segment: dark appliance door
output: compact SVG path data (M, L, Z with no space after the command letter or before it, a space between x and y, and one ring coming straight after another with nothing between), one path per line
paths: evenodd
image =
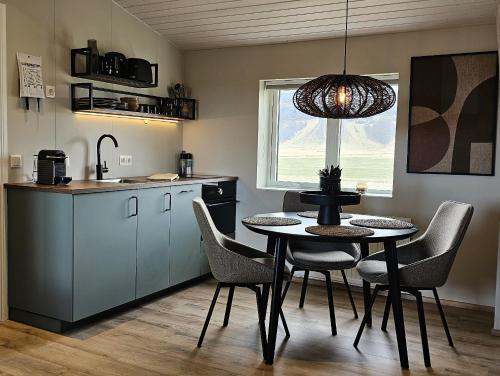
M235 232L236 201L225 201L227 202L210 203L206 203L207 207L212 218L215 224L217 229L222 233L227 235Z

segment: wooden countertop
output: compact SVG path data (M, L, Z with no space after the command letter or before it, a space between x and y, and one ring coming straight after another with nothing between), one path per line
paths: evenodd
M99 192L119 191L123 190L140 189L158 187L162 187L191 184L210 183L225 181L236 181L238 177L209 175L196 175L191 178L180 178L174 181L147 181L145 177L141 177L125 178L132 180L137 180L132 183L124 183L98 182L94 180L76 180L67 185L46 185L31 183L9 183L3 185L7 189L16 189L56 193L75 194L81 194Z

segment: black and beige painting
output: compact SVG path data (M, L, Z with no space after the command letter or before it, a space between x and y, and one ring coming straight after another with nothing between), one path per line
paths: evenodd
M410 106L410 120L408 150L408 172L455 174L494 175L494 157L496 134L498 90L498 52L483 53L418 57L412 58L411 71Z

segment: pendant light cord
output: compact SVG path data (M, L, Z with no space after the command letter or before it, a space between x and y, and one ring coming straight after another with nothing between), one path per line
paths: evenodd
M345 76L346 73L346 65L347 47L347 41L348 23L348 16L349 0L346 0L346 15L345 26L344 45L344 68L343 72Z

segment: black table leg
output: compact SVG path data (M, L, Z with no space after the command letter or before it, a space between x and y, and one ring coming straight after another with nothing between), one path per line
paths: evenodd
M370 283L363 280L363 286L364 304L365 314L367 318L366 323L370 328L372 324L372 318L371 311L369 311L369 308L371 300L371 288ZM360 243L361 254L362 258L369 256L369 244L367 243Z
M268 365L273 364L275 350L277 330L279 320L279 316L281 308L281 297L286 254L287 244L287 238L279 238L277 244L275 255L275 262L272 287L272 294L271 307L269 321L267 351L267 355L265 360Z
M275 253L277 242L278 239L274 236L268 236L267 243L266 252L271 255L275 255Z
M268 301L270 286L271 288L270 284L266 284L263 286L262 293L262 303L263 301L262 308L263 312L262 312L264 319L266 318ZM277 238L272 236L268 236L267 243L266 252L271 255L274 255L277 243Z
M401 367L406 369L409 368L404 321L403 309L402 305L400 284L399 279L399 275L397 253L395 241L388 241L384 243L385 251L385 255L388 273L389 285L389 294L392 304L398 347Z

